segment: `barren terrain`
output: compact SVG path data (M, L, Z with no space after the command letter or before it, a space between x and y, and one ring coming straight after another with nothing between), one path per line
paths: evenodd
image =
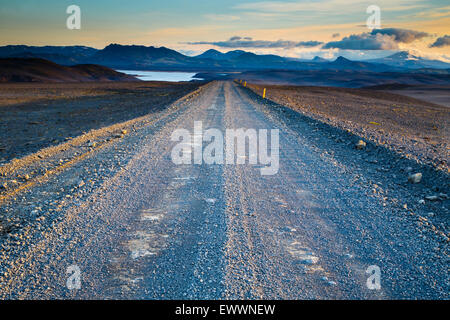
M450 108L408 96L377 90L355 89L324 87L283 86L263 85L248 85L257 95L262 95L263 88L266 87L266 98L277 103L290 107L307 115L356 134L372 141L379 145L383 145L403 155L447 171L449 167L450 129ZM443 91L437 91L441 96ZM430 102L434 100L427 97Z
M108 105L123 101L121 115L134 106L138 106L135 116L141 112L146 115L98 129L0 166L0 185L7 184L0 192L0 297L4 299L414 299L449 299L448 251L449 247L449 177L448 172L406 157L386 146L369 141L362 149L355 146L361 136L302 114L303 110L274 103L231 81L207 83L175 101L154 110L155 88L128 87L112 95L53 101L62 110L78 110L90 105ZM180 164L172 162L171 153L176 142L171 140L172 133L181 127L192 131L195 121L202 121L204 128L215 128L223 132L231 128L279 129L279 171L273 175L261 175L261 164ZM370 106L381 101L391 104L393 100L381 100L367 94L354 94L337 90L332 96L341 98L335 104L354 101ZM328 103L320 103L330 94L323 88L306 88L298 94L312 100L317 111ZM377 291L367 287L368 268L375 265L381 269L381 285ZM67 285L69 268L75 267L80 269L81 286L76 290ZM381 121L390 119L370 114L367 107L360 118ZM396 99L402 111L406 108L404 99L392 94L383 98ZM422 173L422 180L417 183L408 182L410 173ZM113 114L107 107L96 118L107 123L104 119ZM23 110L16 106L11 106L19 116L38 103L32 103ZM188 89L185 84L179 84L177 93ZM82 125L82 116L76 116L78 126ZM336 116L359 110L355 107ZM429 105L437 114L441 108Z
M404 95L422 100L436 104L448 107L450 108L450 86L412 86L399 90L391 90L388 92L396 93L402 95Z
M70 66L60 65L48 60L33 58L0 58L0 83L19 82L61 82L65 83L70 82L94 82L125 81L139 81L134 77L100 65L88 64L82 64Z
M19 158L49 146L56 145L94 129L98 129L129 120L157 111L197 88L199 84L194 83L140 82L121 82L93 83L26 83L0 84L0 165L14 158Z

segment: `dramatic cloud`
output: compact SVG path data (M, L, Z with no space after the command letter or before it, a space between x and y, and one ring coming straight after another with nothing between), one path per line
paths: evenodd
M398 49L398 43L410 43L428 36L430 35L425 32L416 31L412 30L395 28L386 28L382 29L374 29L369 33L364 33L356 35L351 35L342 39L343 40L329 42L322 47L325 49L336 48L340 49L357 50L394 50Z
M261 40L254 40L249 37L241 37L235 36L226 41L208 42L188 42L188 44L195 45L212 45L225 48L285 48L308 47L315 47L324 43L317 41L303 41L299 42L284 40L271 41Z
M450 35L444 35L446 36L439 37L434 43L429 46L431 47L439 47L450 46Z
M388 35L364 33L359 35L351 35L342 39L343 40L328 42L322 47L325 49L330 49L335 48L339 49L356 50L394 50L398 49L398 45L395 40L393 36Z
M393 36L395 41L397 42L406 43L410 43L416 40L422 39L423 38L427 36L429 36L429 34L425 32L416 31L412 30L395 28L386 28L382 29L373 29L371 33L373 35L379 34Z

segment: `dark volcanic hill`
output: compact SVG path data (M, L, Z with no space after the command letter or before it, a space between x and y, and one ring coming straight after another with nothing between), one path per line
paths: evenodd
M71 65L79 63L83 63L99 50L97 49L84 46L37 46L15 45L9 45L0 47L0 58L40 58L49 60L59 64L67 65Z
M223 53L213 49L210 49L199 55L195 56L195 58L200 59L224 60L229 60L237 57L247 52L240 50L238 50L230 51L226 53Z
M194 77L203 78L209 80L219 79L223 80L240 79L244 79L251 83L260 83L286 85L321 86L329 86L353 88L380 86L392 86L396 87L404 85L431 85L450 86L450 72L434 73L387 72L369 72L349 70L298 70L294 71L290 70L256 70L224 75L217 75L217 73L199 73Z
M97 52L87 60L91 63L104 65L115 68L122 69L132 68L135 69L144 69L150 66L154 67L158 66L162 67L167 66L170 68L178 66L178 67L188 65L194 60L194 58L186 56L173 50L163 47L156 48L158 47L135 46L137 45L125 46L116 44L112 44Z
M317 56L316 56L310 61L314 62L318 62L319 63L323 62L327 62L329 61L321 57Z
M60 65L47 60L35 58L0 58L0 82L77 82L100 81L139 81L135 78L103 66L88 64L77 65L69 67Z

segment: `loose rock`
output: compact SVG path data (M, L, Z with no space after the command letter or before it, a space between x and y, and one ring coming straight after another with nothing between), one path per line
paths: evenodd
M357 144L355 145L356 149L364 149L366 147L366 143L362 140L359 140Z
M422 177L422 173L417 173L409 175L408 180L411 183L419 183L421 181Z

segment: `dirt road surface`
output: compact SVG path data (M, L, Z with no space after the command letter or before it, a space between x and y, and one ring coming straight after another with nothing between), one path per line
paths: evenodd
M4 197L0 205L1 219L0 242L0 297L8 299L133 299L420 299L449 299L448 217L449 200L444 197L449 181L445 172L437 171L370 143L361 151L354 147L359 138L349 133L304 116L291 109L265 102L232 82L213 82L202 87L198 94L158 113L120 139L113 140L60 170L55 171L11 197ZM194 121L203 121L203 129L216 128L224 132L228 128L280 129L280 164L276 175L260 175L261 165L174 164L170 156L175 143L170 138L173 131L182 128L193 131ZM369 266L379 266L381 289L373 290L367 286ZM80 269L81 289L69 289L66 283L72 279L74 267ZM411 184L407 180L410 170L424 174L421 183ZM441 195L429 201L423 197Z

